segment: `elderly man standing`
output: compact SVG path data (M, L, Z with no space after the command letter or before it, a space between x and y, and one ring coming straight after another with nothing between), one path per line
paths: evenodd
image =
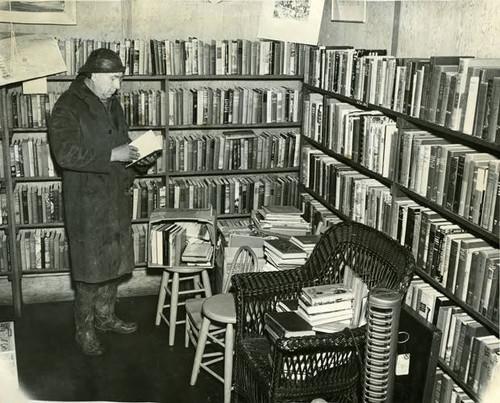
M56 163L62 172L62 178L66 228L70 246L71 272L75 287L74 317L76 328L76 341L85 355L101 355L105 351L94 330L109 331L125 334L134 332L138 329L136 323L123 321L114 314L118 283L121 277L131 273L134 267L134 260L131 227L132 205L130 190L136 173L133 168L127 168L127 163L140 157L137 148L129 145L128 128L117 94L120 87L125 68L117 54L110 50L102 48L92 52L67 91L63 93L56 103L51 116L49 130L49 143Z

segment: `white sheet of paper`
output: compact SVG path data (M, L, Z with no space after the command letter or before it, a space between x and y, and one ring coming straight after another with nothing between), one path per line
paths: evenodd
M148 130L129 144L137 147L142 158L143 158L155 152L159 151L163 149L163 139L161 135L155 134L152 130ZM138 159L127 165L128 166L134 164Z
M47 80L45 76L41 78L22 82L23 88L23 94L47 94L48 91L47 86Z

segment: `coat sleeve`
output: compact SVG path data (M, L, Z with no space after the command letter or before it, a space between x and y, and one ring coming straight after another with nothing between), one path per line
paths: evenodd
M84 143L79 120L74 108L70 108L63 102L57 102L54 108L51 117L49 131L49 141L52 152L57 164L64 169L84 172L105 173L109 173L110 167L111 148L98 147L95 145Z

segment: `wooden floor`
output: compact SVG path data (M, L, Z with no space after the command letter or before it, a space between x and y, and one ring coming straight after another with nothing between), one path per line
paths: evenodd
M22 317L15 321L15 335L19 381L22 388L33 400L78 401L152 402L180 403L185 402L209 402L220 403L223 399L223 385L203 371L199 374L197 386L189 386L189 380L194 354L194 347L184 348L184 325L179 328L176 337L176 346L168 347L168 330L165 324L156 327L154 323L156 297L121 298L117 304L117 314L126 320L133 320L139 322L139 330L131 335L105 334L101 337L107 349L106 355L98 357L88 357L81 354L74 342L74 332L72 302L64 302L24 305ZM0 321L12 320L12 308L0 306Z

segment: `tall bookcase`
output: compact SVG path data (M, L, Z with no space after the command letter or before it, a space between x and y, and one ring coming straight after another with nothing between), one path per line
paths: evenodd
M431 322L438 317L439 304L456 306L488 333L498 337L498 315L487 315L474 308L464 296L443 282L441 270L452 270L441 263L432 264L433 251L437 244L437 231L468 232L487 248L494 248L500 257L498 231L490 230L437 201L427 193L427 186L438 186L430 182L439 176L438 171L413 171L413 183L402 184L401 172L412 169L406 165L416 150L411 148L403 154L406 132L421 133L428 141L427 145L457 144L469 147L471 152L486 153L496 160L500 155L500 145L410 115L394 104L392 108L386 107L392 102L373 92L377 88L388 88L387 83L380 85L380 66L371 72L372 66L361 74L358 66L353 66L353 58L346 62L348 53L356 51L331 47L311 48L309 68L306 60L304 91L303 134L301 141L301 189L344 220L360 221L388 234L409 247L413 247L418 267L414 283L424 284L409 290L407 302L415 300L418 291L419 299L426 292L434 297L432 303L420 299L420 305L412 308L421 314L422 304L427 310L431 305L435 313L426 318ZM437 379L444 374L476 402L480 399L478 392L463 377L462 368L451 367L445 359L434 357L434 362L438 362ZM409 207L418 205L418 214L424 211L429 221L427 233L422 233L423 223L413 239L408 240L406 230ZM373 86L356 93L359 80L371 80ZM424 395L431 398L437 386L426 384ZM437 156L430 153L431 162L431 167L438 167ZM422 241L430 232L435 240ZM444 381L439 380L438 387L445 389ZM434 172L428 178L421 172ZM498 182L492 197L497 197ZM366 59L372 58L380 51L376 51ZM468 274L474 278L474 267ZM441 249L439 260L445 252Z
M213 71L188 71L187 56L194 46L190 41L176 41L176 47L184 46L186 69L179 74L139 74L135 70L139 64L142 72L157 72L153 69L158 42L137 41L136 51L130 41L126 42L128 53L120 53L127 67L121 92L122 104L129 123L131 138L147 130L152 130L164 138L164 150L154 167L145 175L137 177L133 189L134 210L133 223L137 263L138 270L146 271L146 228L150 213L158 207L204 208L212 204L219 218L249 217L251 210L265 203L295 204L297 198L299 141L302 75L302 45L298 46L291 64L289 44L266 41L259 47L247 41L228 41L225 48L226 70L217 62L217 74ZM51 236L50 231L61 232L64 238L64 225L60 193L56 192L55 201L44 185L60 188L60 179L49 160L48 144L44 143L43 165L40 159L42 154L37 138L46 139L46 115L57 98L70 84L75 75L56 75L48 78L49 95L36 95L18 100L17 107L13 98L22 94L21 84L15 84L1 90L3 159L5 175L3 180L8 200L8 223L0 228L7 236L10 248L10 272L4 275L11 281L15 313L21 315L23 280L28 276L69 277L69 261L63 240ZM74 73L85 59L81 52L87 43L71 41L61 45L69 66L68 73ZM56 250L35 257L20 241L21 233L50 234L36 240L39 253L47 247L54 248L54 238L61 249L61 254ZM20 200L19 187L39 189L34 191L43 202L36 205L36 197L26 190L27 205L20 201L17 206L14 200ZM254 56L247 61L247 72L241 70L242 54ZM28 164L37 165L27 174L20 171L20 162L29 168ZM14 138L20 137L18 151L11 150ZM29 157L27 162L18 156L24 151ZM32 209L28 217L23 217L23 209ZM242 46L249 46L253 49L238 53ZM31 270L30 256L38 265ZM76 61L72 50L80 50ZM233 63L234 71L228 70L228 64ZM42 167L51 174L40 174ZM42 203L50 200L50 207ZM203 64L211 62L203 58Z

